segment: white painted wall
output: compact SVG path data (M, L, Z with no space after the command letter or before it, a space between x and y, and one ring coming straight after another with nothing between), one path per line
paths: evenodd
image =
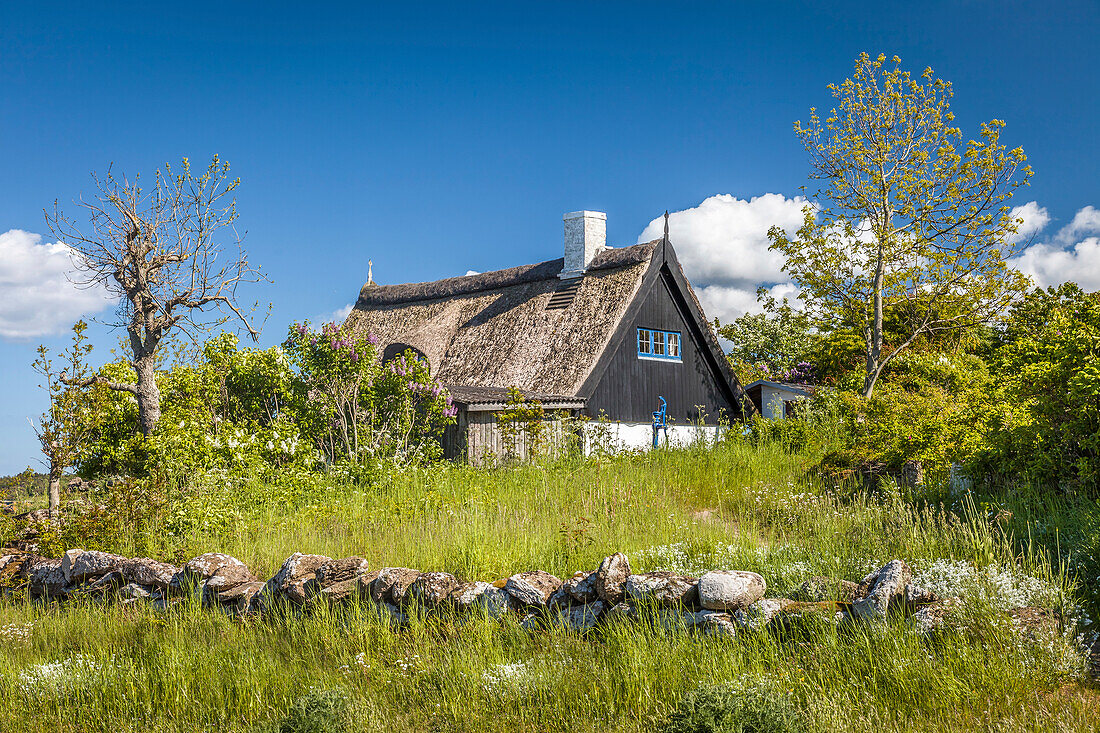
M764 384L761 388L762 417L772 419L785 419L784 401L805 399L805 395L797 392Z
M598 422L590 422L583 425L584 446L585 456L601 450L612 452L647 450L652 449L652 423ZM700 440L712 443L722 436L727 427L717 426L672 425L667 428L667 433L662 429L659 440L661 446L685 447Z

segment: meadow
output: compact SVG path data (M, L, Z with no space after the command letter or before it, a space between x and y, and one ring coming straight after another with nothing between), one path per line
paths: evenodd
M367 557L372 567L395 566L448 571L464 579L494 580L522 569L542 569L564 578L615 551L627 553L635 572L662 569L690 573L713 568L753 570L767 578L769 595L785 595L814 574L857 580L895 557L905 559L924 585L968 598L956 622L931 637L917 633L906 619L848 628L820 622L788 634L743 632L733 639L707 638L650 622L611 623L584 635L558 628L528 631L512 620L413 615L407 628L394 629L365 604L284 618L238 619L185 604L163 612L144 606L37 605L12 597L0 607L0 730L173 731L361 730L654 731L662 727L690 691L712 684L765 692L765 699L795 711L803 728L890 731L1094 730L1100 720L1100 696L1086 677L1073 637L1092 623L1098 514L1090 498L1024 488L987 495L941 486L915 491L830 481L809 470L814 459L780 444L731 440L715 446L484 470L447 464L381 470L364 479L335 474L264 481L213 473L182 487L166 487L153 512L113 533L88 535L95 548L180 562L212 549L236 556L266 578L293 552ZM1024 638L1003 613L1015 606L1041 606L1061 613L1069 628L1062 637Z

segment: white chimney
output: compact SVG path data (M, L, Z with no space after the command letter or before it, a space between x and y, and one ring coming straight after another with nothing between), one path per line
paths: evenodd
M566 279L582 276L596 255L606 247L606 214L602 212L588 211L578 211L565 214L563 218L564 222L564 266L559 278Z

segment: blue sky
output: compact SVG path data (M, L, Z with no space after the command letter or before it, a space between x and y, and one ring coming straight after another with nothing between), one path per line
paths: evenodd
M518 3L353 5L256 3L110 4L0 3L0 151L4 174L0 182L0 474L36 463L37 450L27 419L46 405L30 367L36 344L63 345L59 332L100 305L91 295L66 291L41 209L90 190L90 171L143 172L186 155L199 164L218 152L242 179L238 202L247 248L274 283L248 289L241 297L274 304L261 343L279 342L291 320L332 314L354 300L371 258L381 283L427 280L560 257L562 213L583 208L607 211L609 244L631 245L664 209L674 211L673 238L711 313L728 318L752 304L749 295L759 282L784 292L780 267L761 245L762 230L791 218L807 174L806 157L792 133L792 122L829 103L825 85L845 79L858 52L897 54L915 72L928 65L955 85L955 114L966 132L993 116L1007 121L1006 142L1024 147L1037 174L1017 204L1036 202L1025 212L1038 246L1020 266L1048 283L1070 276L1100 288L1099 146L1097 142L1100 3L955 3ZM118 335L96 326L97 356L106 358Z

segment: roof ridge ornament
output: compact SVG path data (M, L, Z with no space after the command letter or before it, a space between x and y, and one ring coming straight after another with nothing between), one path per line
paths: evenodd
M663 239L665 243L669 243L669 213L667 209L664 214L664 226Z
M373 263L371 259L368 259L368 276L367 285L375 285L373 278Z

